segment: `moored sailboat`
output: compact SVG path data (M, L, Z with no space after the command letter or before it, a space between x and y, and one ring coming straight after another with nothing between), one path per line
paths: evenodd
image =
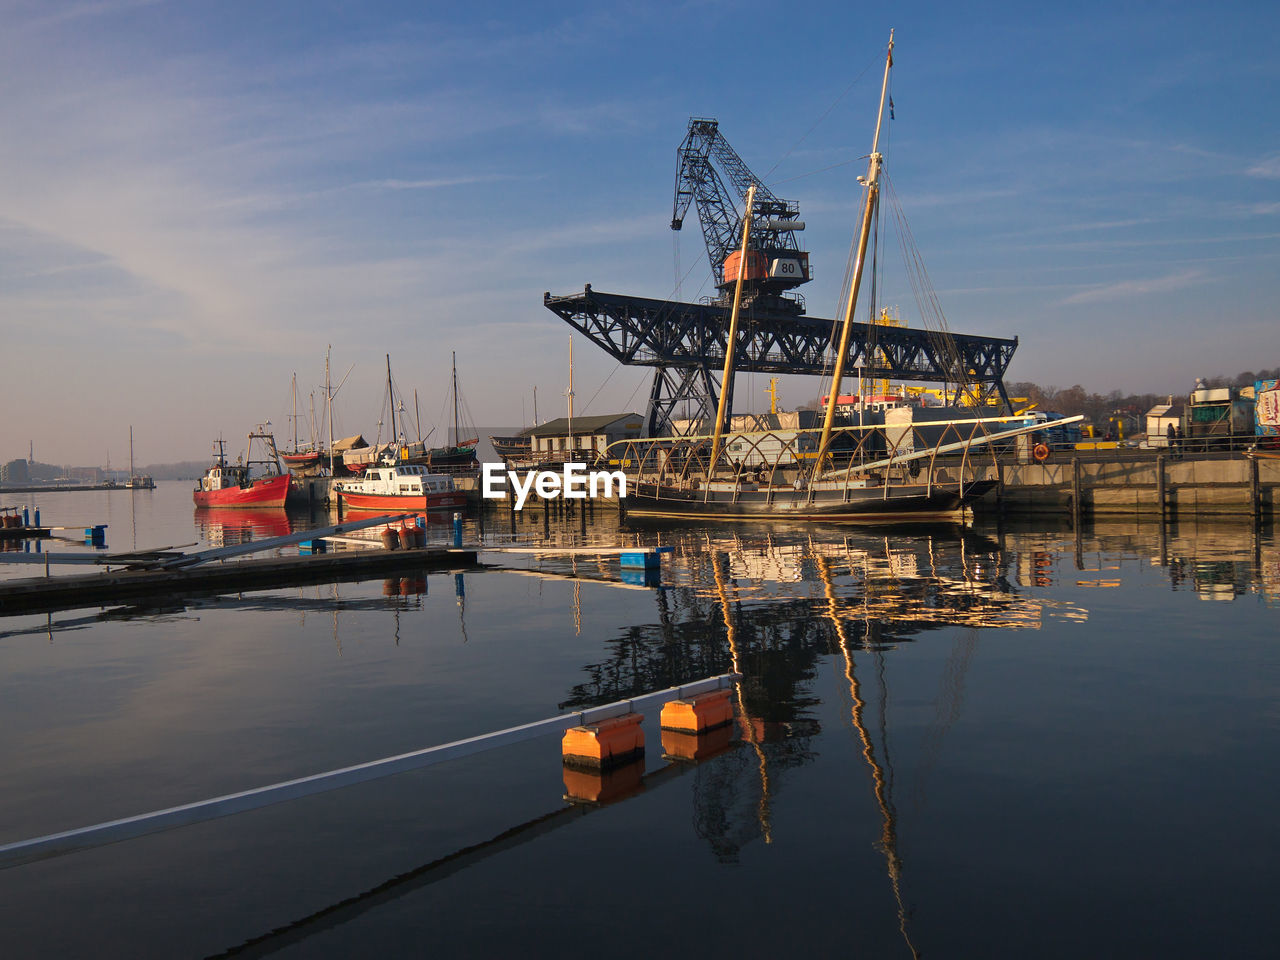
M868 172L859 180L865 191L849 290L821 429L724 431L737 347L740 305L748 278L748 263L761 255L750 246L756 183L747 190L741 247L724 261L726 281L736 271L719 402L713 429L709 433L625 441L611 445L605 457L626 467L629 482L626 512L633 517L744 520L780 519L846 522L953 521L962 518L964 508L996 487L999 481L978 475L972 452L1036 430L1026 417L930 419L927 435L910 417L895 417L892 410L879 411L878 422L837 427L834 422L864 268L874 231L883 158L879 146L892 63L893 39L890 35Z
M137 489L150 490L155 489L154 479L149 475L136 473L134 465L133 434L132 426L130 426L130 476L124 485L126 489L137 490Z

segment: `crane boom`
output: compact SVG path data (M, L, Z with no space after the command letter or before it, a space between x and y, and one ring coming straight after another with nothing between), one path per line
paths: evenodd
M778 198L757 178L720 132L716 119L690 118L688 131L677 151L677 169L671 229L680 230L690 205L696 205L715 282L726 298L732 292L738 272L736 243L743 231L742 217L738 212L738 201L744 199L751 185L757 187L746 278L755 295L766 295L779 307L790 305L791 312L804 313L803 301L798 298L783 298L781 294L810 280L808 254L801 250L794 233L804 229L804 223L798 219L798 204Z

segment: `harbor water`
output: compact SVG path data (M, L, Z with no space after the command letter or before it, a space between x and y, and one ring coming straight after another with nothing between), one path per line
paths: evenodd
M736 670L735 721L689 759L662 736L655 713L643 719L647 753L638 766L595 778L565 771L555 735L242 814L0 869L0 922L4 957L659 956L672 951L758 957L846 953L875 957L1258 957L1275 949L1280 769L1280 550L1271 525L1099 521L1076 532L1059 521L911 529L627 524L611 506L544 521L541 506L466 520L466 540L485 538L484 569L208 597L160 597L146 604L0 618L0 846L446 743ZM195 511L187 484L161 482L156 490L0 495L0 506L39 506L45 525L107 525L106 550L219 546L328 524L328 513ZM617 554L533 551L548 530L555 546L667 546L657 584L620 571ZM3 564L0 577L43 576L41 564ZM91 552L92 546L52 541L40 550Z

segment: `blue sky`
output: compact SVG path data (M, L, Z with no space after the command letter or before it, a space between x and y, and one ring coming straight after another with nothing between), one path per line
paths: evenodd
M693 299L711 292L700 231L669 231L676 150L691 115L716 117L739 154L779 195L799 202L816 278L804 290L811 315L836 314L889 29L897 30L887 168L952 331L1021 338L1009 378L1094 390L1187 391L1195 378L1280 365L1280 75L1278 7L1261 3L892 4L656 3L161 2L0 0L0 313L3 335L0 460L27 454L55 463L127 462L129 423L142 463L204 457L217 434L238 439L263 418L288 434L289 378L296 370L303 397L321 388L326 345L332 344L336 380L352 369L335 402L338 433L376 433L387 352L400 388L442 432L451 351L457 351L462 394L477 425L516 425L531 418L534 386L543 419L563 412L569 329L541 306L542 295L582 289ZM617 366L581 337L574 345L577 413L642 408L649 372ZM889 264L882 299L918 326L915 298ZM785 380L781 400L790 407L818 393L814 381ZM738 402L763 404L764 378L746 378Z

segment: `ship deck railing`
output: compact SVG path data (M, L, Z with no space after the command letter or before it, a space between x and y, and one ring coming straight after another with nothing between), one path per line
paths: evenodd
M977 482L988 461L995 467L1001 450L1016 448L1019 437L1032 436L1041 427L1024 416L843 427L834 430L822 465L815 464L821 431L815 428L727 432L715 465L710 464L712 436L694 435L626 440L609 445L604 458L622 468L633 486L652 487L655 498L666 496L684 499L699 491L707 503L728 492L735 503L743 493L765 491L770 496L805 492L807 501L851 498L855 489L861 497L869 486L879 488L886 500L894 487L916 486L929 496L936 485L955 485L961 495L969 484ZM1068 424L1082 418L1060 421Z

